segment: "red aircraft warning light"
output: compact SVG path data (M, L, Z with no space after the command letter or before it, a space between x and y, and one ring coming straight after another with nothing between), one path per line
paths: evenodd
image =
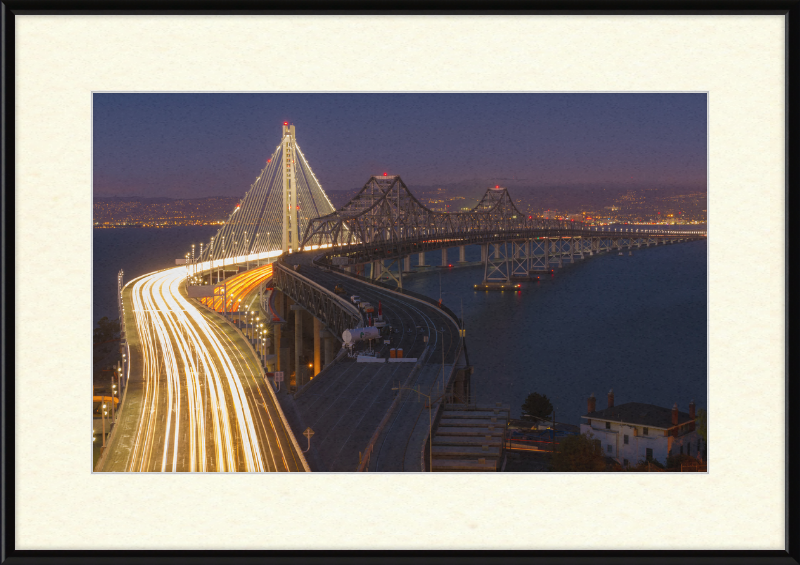
M385 172L384 171L383 176L388 176L388 174L389 173Z
M288 125L288 122L284 122L283 125L286 126Z

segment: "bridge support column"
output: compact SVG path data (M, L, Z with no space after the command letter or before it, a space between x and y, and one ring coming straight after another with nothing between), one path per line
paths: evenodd
M465 247L466 246L463 245L459 246L459 263L464 263L466 262L465 255Z
M418 266L422 267L426 266L425 263L425 254L426 253L422 252L418 254Z
M410 255L408 255L404 258L403 262L404 264L403 268L404 272L411 272L411 262Z
M488 246L487 244L483 244L480 246L481 250L481 261L486 263L488 250Z
M315 315L313 318L314 344L313 375L316 376L321 370L321 359L320 342L322 330L321 322Z
M507 251L507 242L490 244L494 247L494 252L488 251L486 260L484 263L484 285L493 282L510 283L510 274L509 257Z
M334 359L333 348L334 342L334 338L327 332L325 332L324 341L324 367L328 367L332 363Z
M302 352L302 307L296 304L291 306L291 308L295 313L295 346L294 357L295 379L295 390L297 390L303 385L302 378L303 373L300 361L300 359Z
M445 247L444 249L443 247L441 251L442 255L442 266L444 267L448 266L447 253L447 248Z
M275 354L275 371L282 371L281 358L282 360L281 351L281 328L282 324L275 324L273 332L273 339Z

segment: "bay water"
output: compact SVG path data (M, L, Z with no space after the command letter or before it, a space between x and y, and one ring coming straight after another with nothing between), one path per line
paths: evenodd
M640 402L687 411L691 399L702 409L707 406L707 244L706 240L632 250L633 255L610 253L579 259L538 282L523 283L520 292L477 292L473 286L483 280L483 266L457 268L458 249L449 249L448 262L454 268L439 268L404 277L405 287L443 301L458 316L463 312L469 361L475 368L472 378L473 400L479 403L509 403L512 417L519 417L525 397L534 391L548 396L555 407L557 421L578 424L587 410L587 397L594 392L599 410L606 407L608 390L614 389L615 403ZM195 244L207 243L218 227L203 227L94 229L93 290L94 321L103 316L116 318L116 273L123 268L125 280L171 266ZM467 247L467 262L480 260L479 247ZM427 253L427 264L441 265L441 251Z

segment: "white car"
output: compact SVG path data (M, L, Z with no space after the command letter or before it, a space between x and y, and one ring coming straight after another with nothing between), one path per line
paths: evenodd
M352 295L351 298L351 302L354 304L358 305L361 301L361 300L360 296L356 295Z

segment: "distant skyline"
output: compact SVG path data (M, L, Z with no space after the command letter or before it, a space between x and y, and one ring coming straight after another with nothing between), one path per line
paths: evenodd
M295 125L298 143L325 190L348 190L360 187L374 174L399 174L410 187L463 184L465 188L491 182L517 186L563 190L575 187L686 188L687 192L705 191L707 163L707 106L705 94L95 94L93 102L93 196L130 196L184 198L244 195L280 141L281 126L285 120Z

